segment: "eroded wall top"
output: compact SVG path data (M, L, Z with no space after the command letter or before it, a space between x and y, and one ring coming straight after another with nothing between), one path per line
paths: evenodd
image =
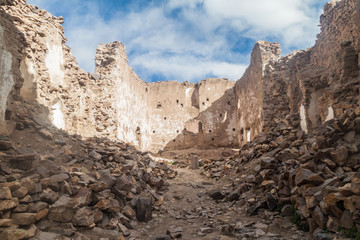
M295 51L288 55L280 58L277 50L271 51L265 48L258 48L264 43L257 43L253 51L251 64L244 75L237 83L238 113L240 128L240 143L244 144L260 131L267 131L280 123L302 129L305 133L309 133L327 121L343 115L345 111L354 111L359 105L359 53L360 21L359 0L343 0L327 3L324 8L324 14L320 17L321 31L314 46L306 50ZM280 46L273 45L274 49ZM271 46L268 42L265 46Z
M186 147L186 142L175 139L186 131L187 123L198 116L203 111L208 113L201 117L205 129L214 128L211 124L219 119L208 114L210 108L228 89L233 87L234 83L223 79L213 79L205 80L198 84L171 82L147 83L140 79L129 65L125 49L122 43L116 42L105 44L100 44L97 49L95 63L96 67L94 75L84 72L78 65L69 48L66 44L64 33L62 16L58 18L21 0L14 1L1 1L1 8L2 17L9 24L0 23L1 32L12 32L7 41L11 43L12 39L20 38L21 45L12 47L3 38L3 34L0 34L1 66L1 75L7 81L2 81L0 87L1 95L0 118L1 129L12 130L5 126L5 119L10 118L6 112L11 112L11 105L16 99L45 106L49 111L49 119L55 126L72 134L78 134L85 137L99 136L122 140L131 143L144 150L156 151L175 141L177 146ZM228 122L223 121L218 127L222 129L230 128ZM214 141L221 145L228 141ZM203 106L200 101L207 102Z

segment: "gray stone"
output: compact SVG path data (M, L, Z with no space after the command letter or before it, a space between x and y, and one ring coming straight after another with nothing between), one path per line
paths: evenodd
M94 215L90 208L88 207L83 207L85 208L81 208L76 211L72 219L72 222L74 226L81 227L85 227L89 226L94 223Z
M21 225L29 225L35 223L37 214L35 213L14 213L11 215L12 221L13 219L14 224Z
M73 210L74 204L72 199L65 195L63 195L52 205L51 206L49 210L48 219L58 222L64 223L69 222L72 220L73 214Z
M8 200L12 199L12 196L10 188L6 187L0 187L0 200Z
M152 217L152 202L151 198L140 198L137 200L136 207L136 217L138 221L143 222L148 222Z
M336 149L332 152L331 151L331 156L333 161L340 166L343 166L346 162L348 158L348 151L346 147L342 146Z

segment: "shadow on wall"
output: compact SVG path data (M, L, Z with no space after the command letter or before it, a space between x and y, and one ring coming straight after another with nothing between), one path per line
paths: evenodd
M169 150L195 148L203 149L219 147L238 147L238 135L236 109L237 109L235 87L233 87L225 91L224 95L215 101L206 109L198 114L198 116L186 122L183 131L165 145L164 151ZM192 98L198 100L193 102L193 106L200 107L200 104L207 104L205 103L200 103L195 91Z
M9 135L15 127L12 120L15 116L14 106L10 105L17 101L21 100L20 93L24 81L20 72L20 63L23 58L26 58L25 48L29 45L25 40L24 34L20 32L14 23L16 20L0 8L0 17L1 21L0 28L0 134L5 135ZM12 4L5 1L0 1L0 6Z
M37 126L36 130L40 132L45 128L56 131L56 128L52 125L60 121L61 116L54 115L53 109L49 110L49 108L39 103L36 98L39 94L35 79L35 74L33 66L28 65L27 61L31 53L27 52L30 45L21 29L14 24L17 20L2 9L0 7L0 17L1 21L0 28L0 135L10 136L15 129L20 130ZM0 6L8 5L12 6L14 3L10 1L0 1ZM55 107L60 108L56 102L54 102ZM60 109L57 111L61 113Z

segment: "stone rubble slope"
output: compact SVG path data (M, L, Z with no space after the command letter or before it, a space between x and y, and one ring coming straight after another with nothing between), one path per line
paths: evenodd
M80 239L97 239L104 237L111 239L119 239L123 236L129 236L131 232L137 225L137 221L146 222L152 218L152 211L159 208L164 200L162 194L168 184L166 180L173 178L178 174L162 162L154 162L148 153L144 153L125 143L110 141L104 138L95 138L84 140L79 136L70 136L55 129L31 113L34 109L32 105L25 107L19 105L17 110L25 115L18 115L16 135L23 136L0 137L0 239L25 239L35 237L35 239L66 239L66 237Z
M311 134L304 134L304 132L293 127L289 123L296 125L299 121L293 118L288 122L280 122L276 127L272 128L266 133L262 133L241 149L238 156L233 156L230 160L220 159L216 161L204 162L203 172L206 176L219 179L228 178L232 183L226 188L210 193L214 199L226 201L239 201L245 205L249 216L257 213L258 209L268 209L274 212L273 215L279 215L283 217L291 217L299 228L312 232L316 236L320 237L324 230L334 232L350 230L355 233L360 230L360 157L359 153L360 143L360 108L348 109L341 118L335 118Z

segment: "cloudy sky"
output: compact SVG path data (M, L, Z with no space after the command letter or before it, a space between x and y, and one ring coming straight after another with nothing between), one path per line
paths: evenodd
M209 77L228 78L233 81L239 79L248 65L251 51L257 39L280 43L282 47L282 56L294 50L308 48L314 44L319 28L319 18L326 0L105 0L28 0L29 4L35 5L50 12L56 16L63 16L65 20L65 33L73 53L77 58L81 67L88 72L93 72L95 51L98 44L112 42L116 40L123 42L126 48L130 65L141 78L146 81L157 81L170 80L196 82Z

